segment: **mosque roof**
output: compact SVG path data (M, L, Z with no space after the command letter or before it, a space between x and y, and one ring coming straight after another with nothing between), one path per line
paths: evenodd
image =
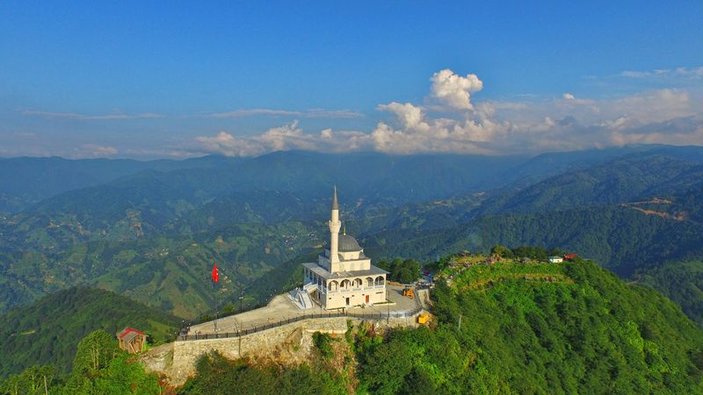
M362 270L347 272L339 272L331 273L317 263L304 263L303 265L311 271L322 277L326 279L339 279L353 277L371 276L375 276L384 274L388 274L388 272L373 265L370 265L370 269L366 270Z
M362 251L362 249L355 238L349 235L343 234L339 235L338 244L338 250L341 252Z

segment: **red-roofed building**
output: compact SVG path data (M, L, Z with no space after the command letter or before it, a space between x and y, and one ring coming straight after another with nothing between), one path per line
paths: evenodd
M131 354L137 353L142 351L144 346L146 342L147 335L143 332L136 329L129 327L125 327L121 332L117 333L117 337L119 344L120 349L124 350Z
M568 261L570 261L574 260L577 256L577 254L573 253L567 253L569 254L565 254L563 258Z

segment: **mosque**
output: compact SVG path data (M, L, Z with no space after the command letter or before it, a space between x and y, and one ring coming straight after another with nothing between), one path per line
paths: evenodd
M339 218L339 206L335 187L332 200L331 217L328 223L330 232L330 239L329 246L318 258L318 262L304 263L304 286L299 291L295 300L302 309L312 307L311 301L328 310L357 306L370 305L386 302L386 280L387 272L371 264L371 259L365 256L356 239L345 232L339 234L342 224Z

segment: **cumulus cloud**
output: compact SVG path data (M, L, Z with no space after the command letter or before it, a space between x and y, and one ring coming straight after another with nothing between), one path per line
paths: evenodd
M456 74L450 69L444 69L436 73L429 79L432 82L431 91L433 97L452 108L460 110L471 110L473 107L471 101L471 93L479 91L483 88L483 82L474 74L468 74L464 77Z
M554 99L525 98L521 101L474 101L472 94L481 90L484 85L474 73L461 76L446 68L433 74L431 78L430 97L441 105L392 102L376 106L380 113L390 114L390 119L379 121L371 132L353 131L337 131L327 127L318 133L307 133L295 122L271 129L259 135L240 138L224 130L213 137L203 136L196 139L204 151L241 156L258 155L270 151L295 149L334 152L369 150L400 154L435 152L478 154L534 153L557 150L571 150L639 143L684 144L703 144L703 104L699 98L682 89L657 89L616 98L596 99L582 98L567 92ZM677 72L692 74L695 68Z
M490 149L481 144L490 141L503 131L504 127L492 121L487 117L483 118L464 118L460 120L448 118L427 118L420 108L410 103L401 104L393 102L386 105L378 106L380 110L387 111L395 115L398 125L397 129L383 122L379 122L371 134L374 148L383 152L401 153L424 152L457 152L490 153ZM490 114L490 110L483 108L478 114Z
M429 127L423 120L424 116L422 112L422 109L410 103L401 104L396 102L392 102L384 105L379 105L378 109L382 111L387 111L394 114L403 127L407 129L425 129Z

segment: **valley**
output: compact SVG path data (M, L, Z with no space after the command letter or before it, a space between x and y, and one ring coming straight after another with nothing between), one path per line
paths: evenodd
M0 220L0 295L6 323L7 357L0 358L3 375L18 374L36 362L58 366L58 372L69 372L75 345L90 332L134 325L146 329L155 345L171 342L183 327L254 309L302 283L302 263L314 260L326 241L324 219L330 186L336 183L342 195L345 230L357 234L369 257L394 275L412 278L421 265L434 273L438 288L432 291L433 331L395 329L366 338L363 322L350 333L336 348L357 364L355 375L346 376L344 364L333 369L313 356L318 352L309 338L297 363L322 368L349 388L361 387L380 393L392 382L380 382L370 370L384 360L385 347L418 347L416 336L458 341L447 331L461 321L470 359L458 364L469 368L438 367L431 347L416 361L401 367L394 393L414 380L430 380L437 390L456 380L471 388L544 388L545 383L528 383L549 365L569 363L533 356L526 360L540 360L528 377L513 370L512 376L482 377L474 375L494 362L509 367L520 359L484 359L477 351L491 346L496 356L508 349L558 350L557 358L585 358L589 346L577 345L574 330L584 331L584 320L603 320L603 328L625 344L646 344L639 352L626 348L616 353L644 353L642 370L672 368L685 360L662 353L664 338L654 333L670 333L672 324L687 340L689 355L697 355L702 310L703 288L699 262L703 254L703 149L650 146L522 158L494 158L494 174L476 174L477 157L393 157L373 154L334 156L294 152L249 159L203 158L190 168L181 163L166 172L149 169L105 183L55 194L15 212L7 211ZM568 392L575 380L594 389L599 385L576 372L593 369L593 361L581 360L559 385ZM184 388L197 388L208 375L201 363L224 363L211 354L189 370L197 375ZM641 320L652 304L668 306L666 314L654 324ZM662 377L654 373L641 382L622 381L623 388L654 388ZM299 369L268 359L250 372L260 375L269 369ZM514 313L528 320L513 330L495 323ZM578 262L546 263L547 256L577 252ZM371 176L365 180L340 170L363 165ZM638 294L630 305L614 304L615 294ZM625 288L612 276L585 259L591 259L632 284ZM220 270L220 284L214 288L208 276L215 262ZM600 302L580 300L575 291L605 298ZM497 343L485 343L488 332L501 334ZM58 343L50 333L57 331L70 335ZM572 323L558 329L552 325L558 318ZM595 302L609 305L592 311L585 307ZM230 356L257 359L255 352ZM647 286L672 298L677 307ZM542 169L525 177L524 168ZM677 376L681 384L694 377ZM291 164L304 158L302 169ZM564 350L578 348L578 357ZM627 356L630 365L640 357ZM521 344L503 343L513 338Z
M412 257L427 263L456 250L486 251L498 243L509 246L534 245L577 251L627 278L670 261L694 259L703 255L702 224L703 152L693 147L639 146L627 148L541 155L533 158L509 157L501 158L421 155L402 157L368 154L329 155L299 152L277 153L254 159L203 158L174 163L141 164L133 174L99 185L54 194L16 213L5 213L0 224L0 277L1 311L30 302L42 295L83 283L111 290L191 320L216 308L235 311L239 303L226 302L243 296L246 307L257 306L296 282L298 261L322 246L323 239L318 221L322 216L326 191L336 182L348 202L344 220L351 233L359 234L372 258ZM207 284L207 271L214 261L222 268L227 286L215 293ZM263 273L271 273L274 283L257 283ZM368 179L360 179L354 175L365 166ZM482 169L486 161L492 162L488 173Z

